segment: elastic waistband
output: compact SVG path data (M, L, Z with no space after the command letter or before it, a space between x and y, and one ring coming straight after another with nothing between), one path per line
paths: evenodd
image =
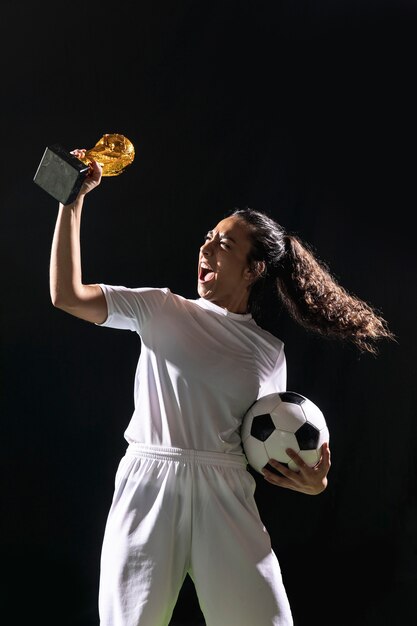
M130 443L126 451L126 454L145 458L158 460L177 461L210 465L233 466L246 468L247 464L247 460L243 454L224 453L212 451L204 451L189 449L184 449L175 447L159 446L136 443Z

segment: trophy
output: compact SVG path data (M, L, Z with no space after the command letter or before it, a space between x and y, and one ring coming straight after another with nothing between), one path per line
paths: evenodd
M120 134L104 134L92 149L86 150L85 155L81 160L57 143L46 148L33 179L35 183L63 205L72 203L78 195L82 184L90 169L91 160L97 161L102 167L102 176L116 176L120 174L133 162L135 155L134 146L126 137Z

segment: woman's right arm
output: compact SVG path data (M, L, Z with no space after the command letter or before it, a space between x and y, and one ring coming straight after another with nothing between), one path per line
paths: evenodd
M76 199L73 203L65 206L60 204L53 237L50 262L50 293L52 302L54 306L64 311L87 321L100 324L106 320L108 314L106 300L100 287L96 284L83 284L82 279L80 240L80 233L81 217L84 200L86 194L100 184L101 178L101 166L94 161L91 166L91 170L86 178ZM78 156L77 152L81 153L83 151L73 151Z

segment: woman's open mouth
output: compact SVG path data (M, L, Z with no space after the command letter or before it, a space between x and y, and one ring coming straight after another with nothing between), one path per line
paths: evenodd
M200 266L199 275L199 282L205 283L211 281L214 277L215 276L214 272L211 268L202 266Z

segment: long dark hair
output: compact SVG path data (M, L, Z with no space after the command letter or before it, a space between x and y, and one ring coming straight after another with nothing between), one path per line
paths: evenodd
M382 339L395 339L386 321L374 307L349 292L339 284L325 263L319 259L310 246L295 235L286 233L283 227L265 213L249 208L236 208L230 214L241 219L248 225L252 242L252 248L248 260L253 267L259 262L265 262L265 268L253 285L249 298L248 307L255 320L262 325L265 303L278 298L294 320L306 329L330 338L350 341L362 352L377 353L376 342Z

